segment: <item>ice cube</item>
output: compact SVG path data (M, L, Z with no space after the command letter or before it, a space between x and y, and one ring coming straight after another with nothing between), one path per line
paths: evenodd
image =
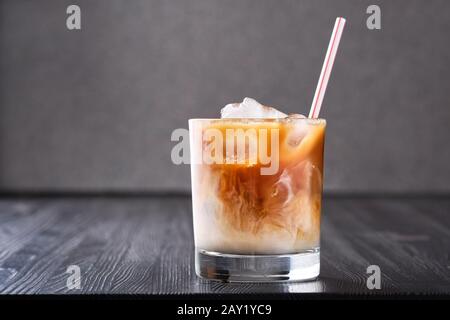
M292 113L288 115L288 118L293 119L303 119L307 118L307 117L301 114Z
M287 137L287 143L292 147L297 147L305 137L308 133L308 125L305 123L296 123L291 129ZM289 114L287 119L306 119L306 116L305 116L301 114Z
M242 103L234 103L226 105L225 107L221 109L221 118L267 118L271 119L276 118L284 118L288 116L280 111L272 107L262 105L254 99L246 97Z
M303 140L308 134L308 128L305 124L304 126L298 125L289 132L286 140L290 147L296 147L300 145L300 144Z

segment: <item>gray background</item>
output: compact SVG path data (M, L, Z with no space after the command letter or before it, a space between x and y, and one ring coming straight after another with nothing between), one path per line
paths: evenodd
M326 154L325 189L334 192L450 192L450 125L450 46L448 38L450 27L450 1L425 1L177 0L127 1L123 0L49 1L2 0L0 7L0 191L189 191L189 166L174 166L170 160L171 143L170 136L173 129L186 126L189 117L215 117L224 104L250 96L268 104L279 106L284 112L308 112L335 17L341 15L348 21L324 103L322 116L328 119ZM82 31L67 31L65 8L72 3L80 4L82 11ZM380 4L382 11L382 31L369 31L365 25L368 4Z

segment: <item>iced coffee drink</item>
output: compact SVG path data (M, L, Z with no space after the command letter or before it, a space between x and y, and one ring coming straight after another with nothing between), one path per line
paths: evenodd
M196 252L196 273L204 278L234 281L257 281L302 280L314 278L319 275L320 221L322 189L324 136L326 123L324 119L309 119L299 115L287 115L273 108L262 105L252 99L247 98L241 103L228 105L223 109L221 119L189 119L194 233Z

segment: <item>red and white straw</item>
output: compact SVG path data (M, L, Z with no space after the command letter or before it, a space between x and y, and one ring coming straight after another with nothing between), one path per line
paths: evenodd
M314 97L309 114L309 118L318 118L324 96L330 76L333 65L346 20L339 16L336 20L328 48L315 93Z

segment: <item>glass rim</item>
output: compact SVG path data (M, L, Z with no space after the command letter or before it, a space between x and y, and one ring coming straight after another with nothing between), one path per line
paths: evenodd
M326 123L326 119L322 118L290 118L286 117L284 118L192 118L188 119L189 122L193 121L198 122L214 121L235 122L239 121L240 122L262 122L260 123L267 122L288 122L292 121L299 122L304 122L302 121L317 123Z

